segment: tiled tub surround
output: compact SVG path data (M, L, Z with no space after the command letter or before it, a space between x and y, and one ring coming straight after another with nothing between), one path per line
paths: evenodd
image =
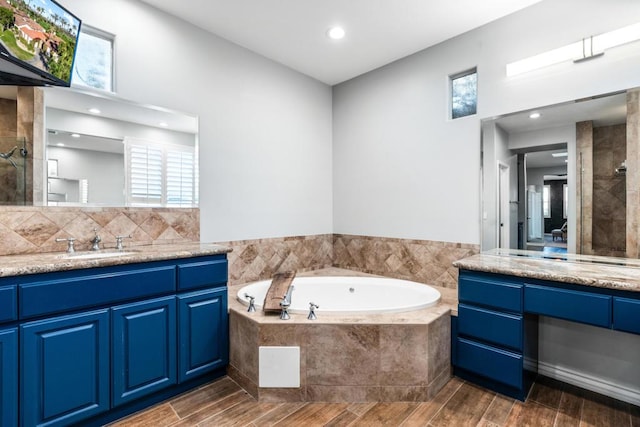
M25 254L49 252L62 252L66 249L65 242L56 242L56 238L76 238L76 250L86 250L90 248L90 241L94 236L95 228L102 239L101 247L112 249L115 245L115 236L133 236L123 242L125 246L198 242L200 238L200 214L198 208L167 208L97 207L93 208L81 207L43 207L27 206L17 207L8 206L0 208L0 255Z
M455 261L479 253L479 245L434 241L334 234L333 239L333 266L373 274L420 282L435 286L456 289L457 285L458 270L451 264Z
M247 313L246 307L235 299L239 285L229 289L230 357L229 375L259 401L331 401L352 402L375 401L429 401L451 377L450 358L450 311L457 305L455 289L437 288L442 294L441 302L436 306L412 312L369 315L324 315L318 309L318 320L308 321L305 314L292 314L290 320L282 322L277 315L265 315L261 312ZM259 388L258 346L300 346L300 388ZM300 275L365 275L358 272L335 268L329 268Z
M230 247L234 250L228 255L229 267L229 281L230 285L272 278L274 273L292 270L301 271L308 271L332 266L333 251L332 234L323 234L321 235L297 236L278 238L274 238L221 242L219 244Z

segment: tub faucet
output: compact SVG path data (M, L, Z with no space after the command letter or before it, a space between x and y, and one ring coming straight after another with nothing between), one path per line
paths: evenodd
M118 250L122 250L124 249L123 244L123 239L128 238L132 238L132 235L127 235L129 236L116 236L116 245L115 249Z
M292 293L294 289L294 285L290 285L285 296L284 295L284 300L288 301L289 304L291 304L292 299Z
M245 293L244 296L249 299L249 305L247 311L248 312L254 312L256 311L255 304L255 297Z
M290 305L290 301L287 299L287 295L285 295L280 303L280 305L282 309L280 316L280 320L289 320L290 316L288 312L288 309Z
M92 245L91 249L92 251L96 251L100 250L100 248L99 243L100 243L102 239L101 238L98 234L97 228L94 228L95 236L91 241Z
M314 310L320 307L318 305L313 303L314 302L310 302L309 305L309 313L307 319L310 320L316 320L317 318L317 317Z

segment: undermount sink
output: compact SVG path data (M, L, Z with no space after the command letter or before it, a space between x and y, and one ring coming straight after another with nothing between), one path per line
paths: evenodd
M82 253L70 253L62 255L61 258L66 259L96 259L107 258L120 257L135 254L137 251L120 251L100 252L96 252Z

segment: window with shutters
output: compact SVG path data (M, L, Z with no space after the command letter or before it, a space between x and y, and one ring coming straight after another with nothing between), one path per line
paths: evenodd
M127 169L126 178L126 197L128 205L154 205L191 207L197 204L195 165L195 151L193 147L169 144L156 143L140 139L126 137L125 142L125 161Z

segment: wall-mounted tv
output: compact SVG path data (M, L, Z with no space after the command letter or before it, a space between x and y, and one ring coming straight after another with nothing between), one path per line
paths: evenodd
M80 32L81 21L69 11L53 0L0 0L0 85L44 85L69 86L70 84L78 37Z

